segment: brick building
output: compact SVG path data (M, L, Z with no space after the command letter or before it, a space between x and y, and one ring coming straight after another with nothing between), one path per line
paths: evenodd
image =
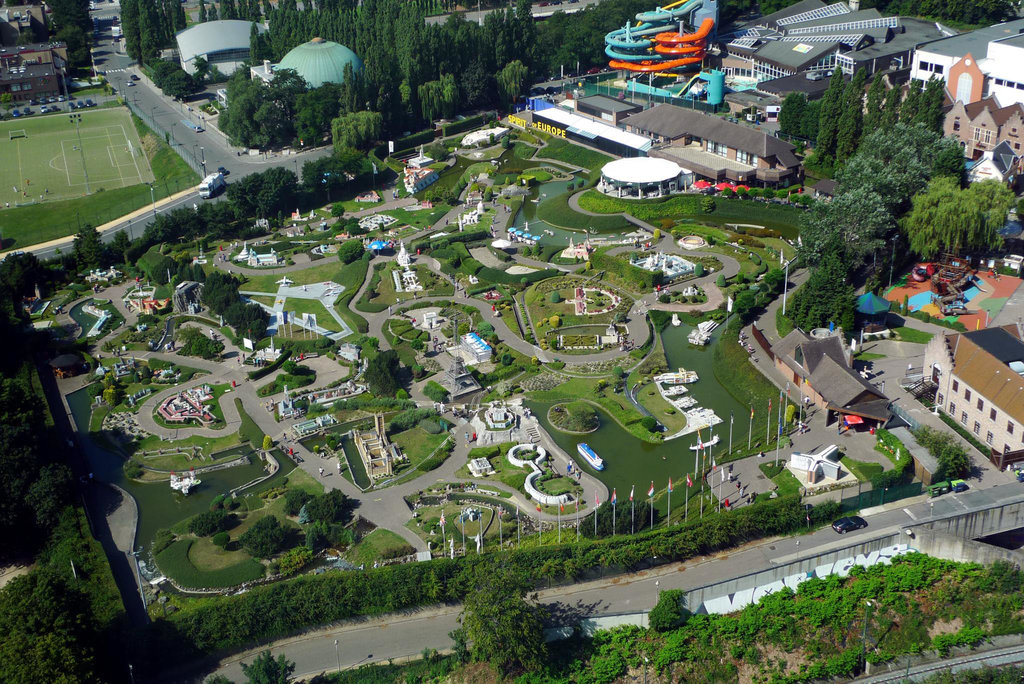
M22 5L0 8L0 46L16 46L23 36L27 36L34 42L44 41L49 37L44 5Z
M66 44L62 42L52 42L0 48L0 94L10 92L15 103L22 103L43 97L56 97L66 93L66 89L61 82L65 75L68 62Z
M937 335L926 345L924 370L936 387L936 404L992 451L992 461L1001 467L1007 463L1024 459L1024 334L1020 325L1013 324L963 333Z
M1007 142L1017 156L1024 153L1024 104L1016 103L1001 108L995 98L991 97L968 104L957 100L946 115L944 125L944 135L957 137L964 149L964 155L969 159L979 159L984 152L992 150L1003 142Z

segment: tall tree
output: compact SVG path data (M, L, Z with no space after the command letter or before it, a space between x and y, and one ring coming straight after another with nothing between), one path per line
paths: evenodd
M200 0L199 4L198 19L199 23L204 23L208 21L208 16L206 4L205 0Z
M141 61L141 43L139 19L139 0L122 0L121 5L121 24L123 33L125 40L125 48L126 52L134 61Z
M863 67L858 69L853 78L846 88L844 95L843 110L838 126L836 142L836 162L841 164L851 157L856 150L859 143L862 131L864 87L867 77L867 71Z
M802 136L803 119L807 105L807 98L804 93L796 92L792 92L787 95L783 101L781 110L778 118L780 130L784 133L791 135Z
M73 242L72 253L78 268L84 270L94 269L103 265L104 257L104 248L98 232L93 226L86 224L78 232Z
M882 115L879 128L889 129L896 124L900 119L900 111L902 103L902 92L901 88L897 86L889 89L885 95Z
M866 100L865 113L863 119L863 131L870 132L875 130L880 126L882 115L882 110L886 94L886 89L881 72L875 74L868 92Z
M471 643L471 652L475 660L489 663L505 674L521 668L529 671L537 671L543 664L546 654L543 632L544 609L526 599L530 584L509 567L500 566L476 573L473 587L464 600L462 613L459 618L461 636Z
M496 81L499 93L506 107L511 107L522 92L527 77L528 71L524 64L518 60L510 61L496 76Z
M837 243L824 257L819 265L813 269L805 285L793 296L790 315L795 325L804 330L810 330L820 327L826 327L832 322L847 331L852 331L854 323L854 291L848 280L848 266L844 261L841 243Z
M288 684L295 669L295 663L287 659L284 654L280 654L275 660L269 649L260 653L251 664L241 663L242 670L248 684Z
M843 103L845 88L842 70L837 67L832 74L829 87L822 99L817 145L815 149L815 158L825 165L831 165L835 159L839 122L843 109Z

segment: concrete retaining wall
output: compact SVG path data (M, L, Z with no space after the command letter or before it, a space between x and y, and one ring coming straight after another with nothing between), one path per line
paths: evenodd
M960 513L954 516L924 523L925 527L968 539L975 539L1024 527L1024 503L1011 503L1004 505L998 505L968 513Z
M1005 561L1024 568L1024 553L1019 552L960 537L944 532L923 527L913 528L914 535L913 546L919 551L933 557L959 562L969 562L990 565L998 561Z

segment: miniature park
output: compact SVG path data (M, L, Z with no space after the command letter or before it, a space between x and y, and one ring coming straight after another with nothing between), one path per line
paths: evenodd
M539 92L509 113L488 110L358 152L361 166L269 202L256 174L230 181L248 189L220 201L158 213L142 235L104 248L92 226L76 236L67 281L57 283L24 251L5 257L21 269L20 314L46 344L45 379L62 401L86 469L75 479L106 508L112 547L129 559L146 620L181 623L239 596L264 596L299 576L312 583L342 578L416 577L417 598L393 600L392 611L465 598L452 578L428 569L462 567L503 552L543 560L529 577L537 587L659 571L660 565L771 542L774 565L841 544L824 533L859 534L884 516L927 516L961 495L1024 482L1023 416L1013 394L1024 371L1024 333L1019 322L1022 258L1011 252L1021 241L989 227L1017 221L1013 192L1002 185L949 187L939 168L949 145L932 129L860 130L866 143L841 161L849 168L891 168L890 149L928 161L890 184L916 188L912 203L887 195L882 181L856 177L823 151L787 144L798 169L752 166L745 175L704 173L713 154L697 140L664 139L653 119L638 120L627 132L583 110L600 106L642 118L676 96L709 113L721 71L701 72L677 93L630 80L621 98L585 86L555 100ZM832 175L883 197L892 236L863 228ZM944 201L973 202L972 187L988 204L968 230L939 221ZM628 26L605 37L609 57L628 73L642 56ZM730 666L754 681L808 669L808 663L751 664L731 651ZM204 634L193 625L196 653L238 651L255 639ZM746 599L708 594L689 609L704 619L735 613ZM703 2L636 15L669 30ZM289 616L258 638L283 638L311 626ZM368 604L332 610L324 621L372 615ZM726 540L658 541L715 527ZM919 550L913 538L881 549L895 557ZM881 664L913 649L902 643L887 650L873 655ZM621 664L618 676L639 676L640 668ZM585 561L558 555L569 544ZM730 74L730 94L747 92Z

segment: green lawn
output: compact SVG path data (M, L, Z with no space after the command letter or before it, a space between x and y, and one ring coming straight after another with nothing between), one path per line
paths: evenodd
M313 263L309 268L288 273L288 278L293 281L295 285L301 285L331 281L338 282L335 278L339 273L342 264L334 257ZM239 289L272 293L276 293L279 288L277 281L283 277L279 274L268 274L264 275L248 275L245 282Z
M777 467L774 462L760 464L759 467L762 472L778 486L777 491L779 496L791 495L800 493L802 486L797 478L787 469L780 463Z
M183 586L193 588L208 588L232 586L263 577L266 571L262 564L242 553L243 560L220 568L207 570L198 568L193 562L191 548L197 542L193 539L183 539L176 541L156 556L157 565L162 572Z
M885 354L866 352L859 352L854 355L854 360L867 362L886 358Z
M563 138L552 137L548 139L547 145L538 152L537 156L563 162L593 171L598 170L613 159L610 156L569 142Z
M657 388L656 383L645 384L637 395L637 401L654 415L666 428L669 434L673 434L685 428L687 421L684 414L666 401L661 395Z
M418 426L390 437L391 441L401 447L402 451L409 459L409 467L415 468L435 450L448 437L447 433L430 434Z
M439 204L430 209L423 209L415 211L410 211L403 209L390 210L382 212L395 218L401 223L406 223L418 229L425 229L431 227L445 215L449 211L450 207L445 204Z
M875 463L858 461L847 456L841 459L840 463L859 480L864 482L871 481L872 478L884 472L884 467Z
M325 306L318 300L310 299L288 298L285 303L285 310L299 314L307 313L316 315L316 321L318 326L332 332L341 332L341 327L335 319L328 312Z
M235 398L235 404L240 417L240 424L238 434L240 440L249 442L253 448L262 448L264 433L246 412L240 399Z
M83 146L92 194L85 195L84 175L76 135L65 116L7 121L0 124L0 142L8 146L4 158L15 162L0 166L0 201L26 201L19 192L26 191L37 200L40 192L50 199L41 203L3 210L0 214L5 248L22 247L77 233L80 224L101 225L150 204L154 197L158 200L195 185L199 178L175 152L124 109L97 109L82 113ZM11 130L25 130L29 137L9 140ZM155 179L152 196L148 185L141 184ZM12 186L18 186L20 200L14 196ZM32 185L21 188L26 178ZM129 140L132 146L132 153L127 150Z
M383 528L377 528L364 537L345 554L347 560L352 563L358 565L362 564L371 565L374 561L393 558L413 553L416 550L401 537L395 533Z
M896 339L899 341L921 344L927 344L935 334L908 327L898 327L891 330L897 335Z

